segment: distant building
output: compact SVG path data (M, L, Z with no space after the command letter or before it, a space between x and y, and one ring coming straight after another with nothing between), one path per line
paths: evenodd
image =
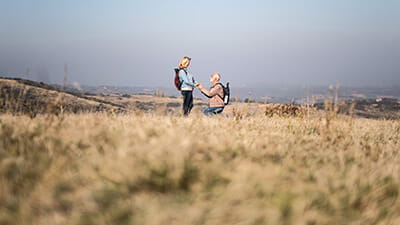
M380 96L376 97L376 102L395 102L398 100L393 96Z

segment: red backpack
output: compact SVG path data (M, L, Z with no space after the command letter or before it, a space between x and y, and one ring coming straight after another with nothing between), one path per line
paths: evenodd
M175 75L174 82L175 86L179 92L181 89L182 83L179 78L179 73L181 69L177 68L173 69L175 70ZM186 75L188 73L184 70L182 71L185 71Z

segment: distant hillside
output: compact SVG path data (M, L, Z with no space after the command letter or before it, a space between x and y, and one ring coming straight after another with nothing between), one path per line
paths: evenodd
M119 112L124 111L124 107L117 104L90 97L76 93L64 92L56 88L41 82L37 82L33 81L15 78L0 78L0 112L21 113L26 113L33 116L37 114L50 112L57 114L63 112L91 112L114 111Z
M338 104L337 109L338 113L350 115L351 114L358 117L376 119L400 119L400 102L396 99L358 99L356 100L349 100L342 102ZM323 103L318 103L314 106L320 110L324 110L327 106Z
M80 91L69 87L65 89L57 85L51 85L40 82L17 78L5 78L0 77L0 113L22 113L29 114L33 116L37 114L46 113L58 114L62 112L72 113L87 112L114 112L141 111L145 112L152 111L163 111L166 113L179 113L181 108L180 98L166 96L161 93L155 93L154 95L146 94L135 94L89 93ZM206 106L206 102L195 98L195 104L202 107Z
M92 93L85 92L69 87L65 89L60 86L54 86L39 82L16 78L0 78L0 113L21 113L28 114L32 116L43 113L49 113L58 114L62 112L70 113L89 112L130 112L135 111L165 113L181 114L181 98L167 96L162 92L151 94ZM397 99L385 98L378 98L376 99L366 99L348 100L343 102L338 105L338 113L352 115L365 118L384 119L400 119L400 103ZM242 113L240 109L245 108L253 112L262 111L267 115L271 114L271 106L274 109L279 109L283 107L291 107L291 104L264 104L259 102L249 101L243 102L232 102L224 111L225 115L234 115ZM208 103L201 99L195 99L195 104L194 111L201 111ZM324 103L316 103L314 106L319 110L324 110L325 106ZM274 111L272 114L281 114Z

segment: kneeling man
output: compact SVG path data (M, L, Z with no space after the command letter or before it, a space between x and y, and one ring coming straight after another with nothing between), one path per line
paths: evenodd
M198 88L203 94L209 98L209 107L206 107L202 112L206 115L213 115L218 114L222 112L224 108L224 102L223 97L224 99L224 93L222 85L219 82L221 78L220 74L218 73L213 73L210 77L210 81L212 84L210 90L207 90L199 83L196 84Z

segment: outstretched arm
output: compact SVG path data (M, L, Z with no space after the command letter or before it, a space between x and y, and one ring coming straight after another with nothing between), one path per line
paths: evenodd
M218 94L220 91L221 86L220 85L216 85L209 90L207 90L200 84L197 85L197 86L200 91L206 96L209 98L214 97L212 96L218 95Z

